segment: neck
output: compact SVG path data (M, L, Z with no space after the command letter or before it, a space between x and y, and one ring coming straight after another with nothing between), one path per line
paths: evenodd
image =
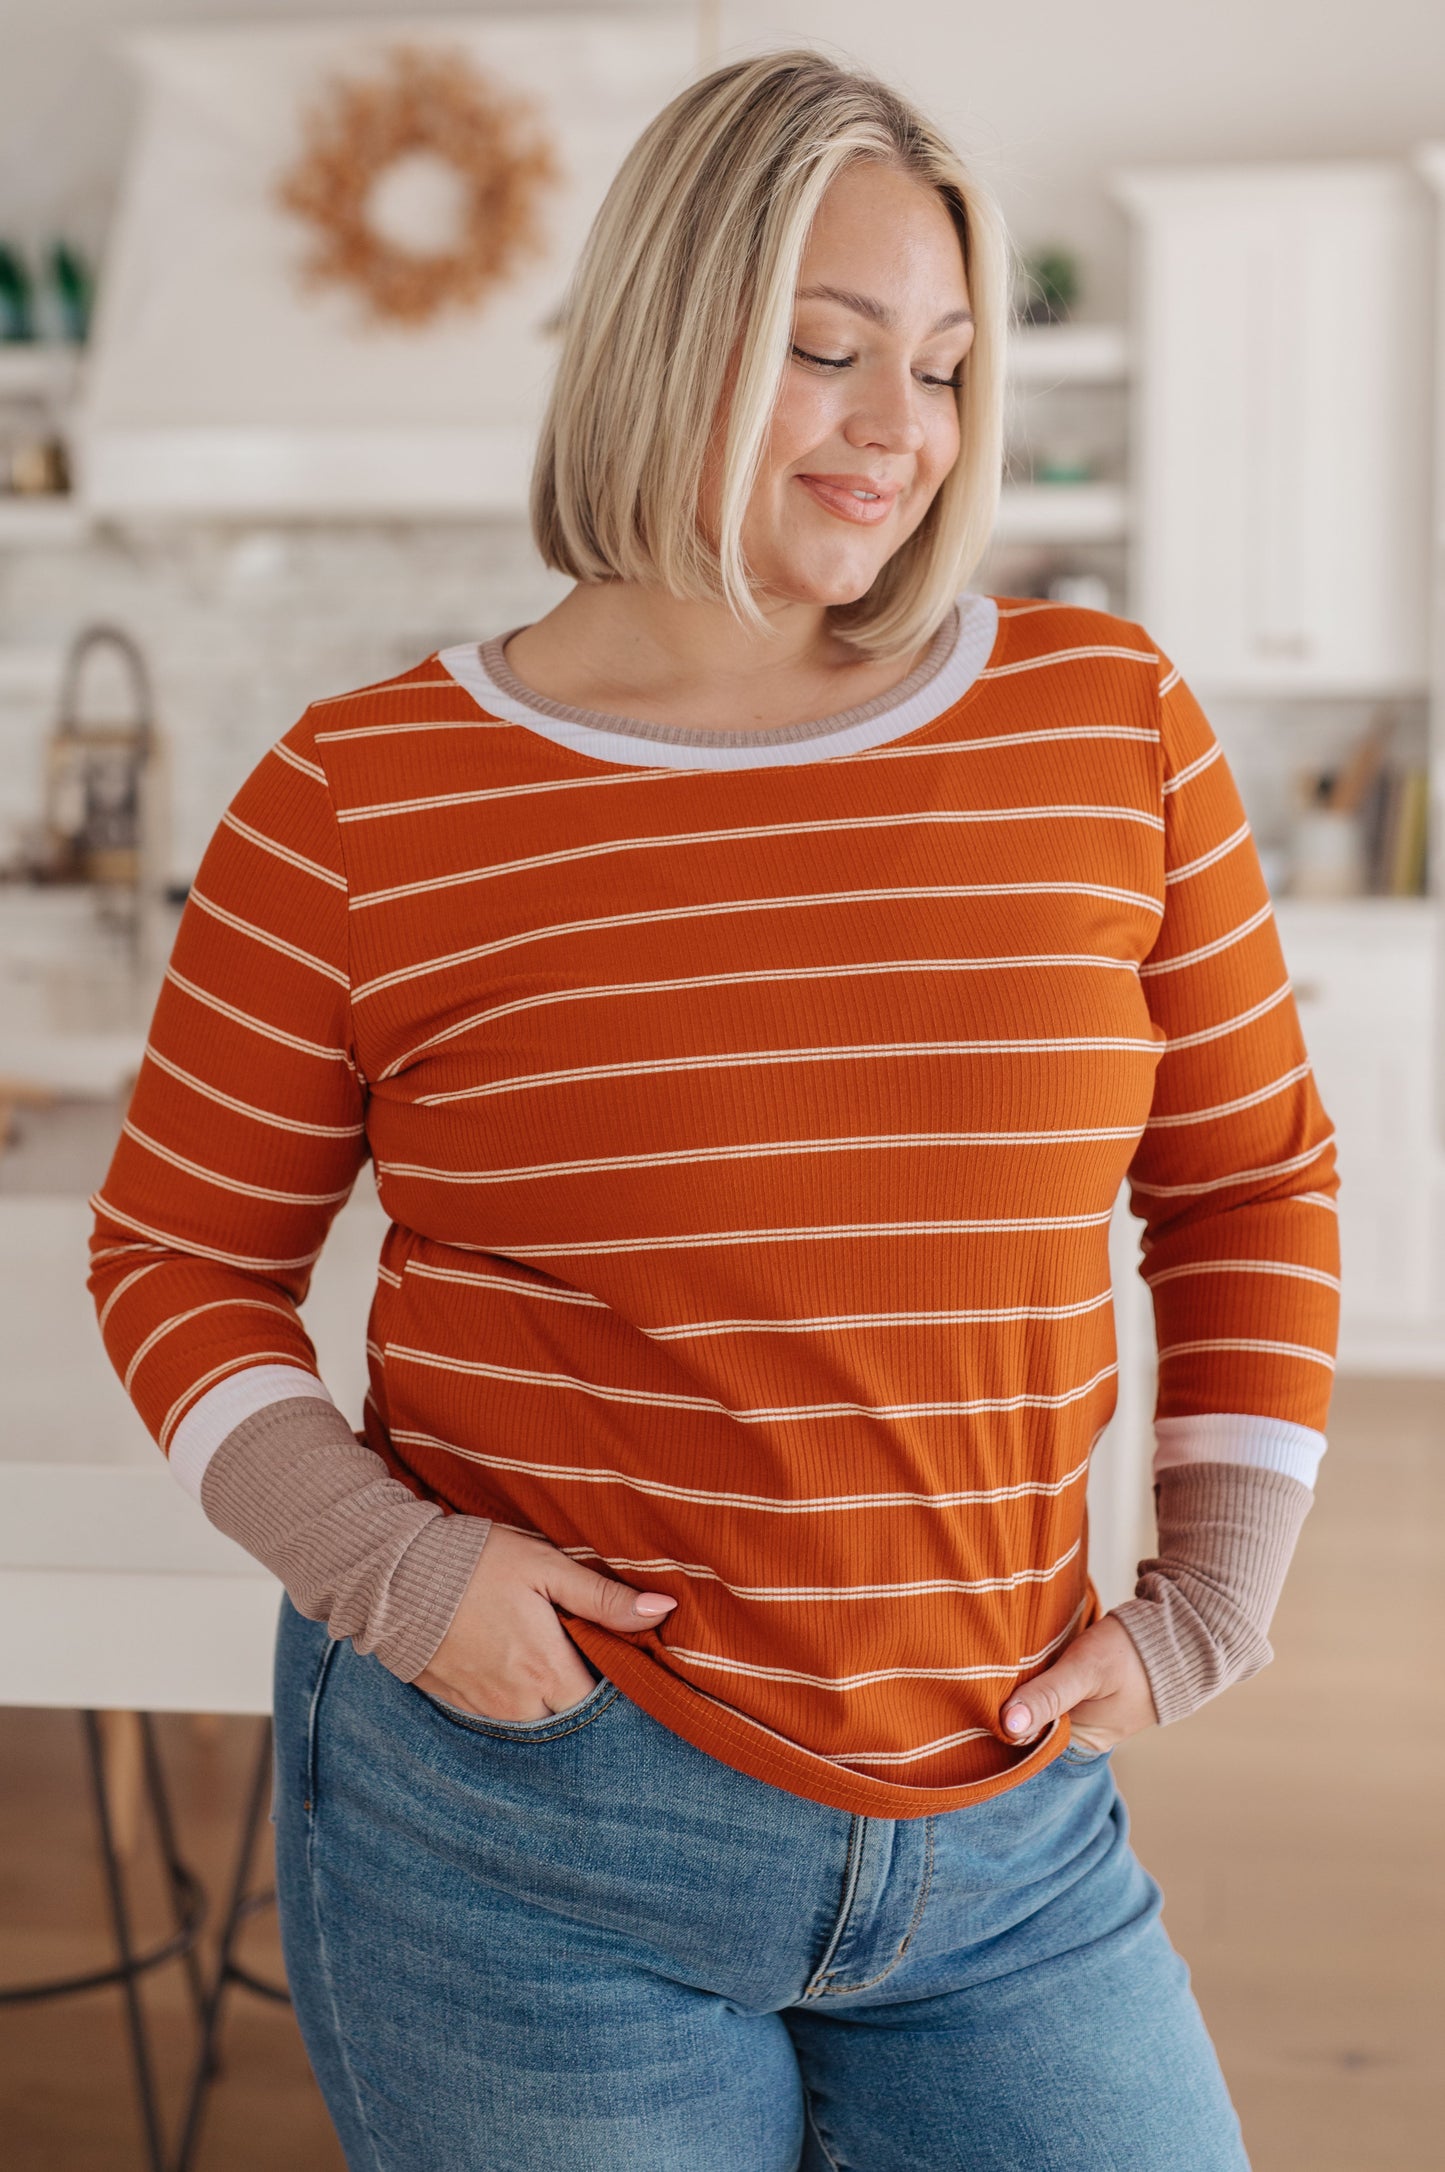
M505 660L525 686L570 706L648 721L739 729L764 728L826 716L886 691L905 677L915 658L874 661L851 649L830 629L825 606L791 601L764 603L765 631L743 626L723 604L683 600L637 583L578 584L553 610L508 641Z

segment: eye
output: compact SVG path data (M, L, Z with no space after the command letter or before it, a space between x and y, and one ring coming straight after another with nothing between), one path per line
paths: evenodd
M794 344L791 349L793 357L809 365L828 370L842 370L850 365L852 357L834 358L823 357L811 353Z
M956 391L962 389L963 380L960 375L940 378L935 376L924 374L921 378L922 382L931 389L952 389Z

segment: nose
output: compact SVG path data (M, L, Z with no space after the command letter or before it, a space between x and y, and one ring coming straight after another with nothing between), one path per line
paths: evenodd
M870 384L868 398L853 411L843 431L848 442L861 449L867 447L894 453L915 453L925 444L926 432L918 410L918 391L910 372L905 371Z

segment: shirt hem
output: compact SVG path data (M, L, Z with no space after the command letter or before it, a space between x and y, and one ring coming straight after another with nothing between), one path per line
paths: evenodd
M901 1821L966 1808L1008 1791L1042 1772L1069 1744L1071 1729L1067 1712L1029 1753L1001 1770L976 1781L943 1786L909 1786L869 1778L790 1743L690 1687L662 1668L643 1646L585 1620L568 1616L565 1627L575 1643L633 1702L676 1735L733 1770L807 1800L851 1814ZM1098 1615L1093 1593L1081 1628ZM1000 1739L998 1749L1007 1755L1009 1746Z

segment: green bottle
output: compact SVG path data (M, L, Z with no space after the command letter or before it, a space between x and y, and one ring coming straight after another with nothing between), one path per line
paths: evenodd
M33 307L33 290L30 275L19 252L10 245L0 242L0 342L34 341L36 334Z
M87 337L93 304L94 282L88 265L78 250L63 239L54 243L49 253L48 266L50 281L65 339L81 344Z

